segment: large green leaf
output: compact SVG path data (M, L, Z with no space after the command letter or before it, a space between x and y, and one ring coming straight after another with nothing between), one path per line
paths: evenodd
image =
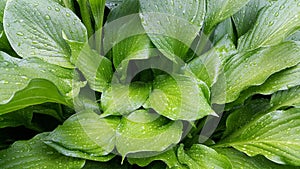
M177 56L178 57L186 62L191 57L186 55L190 46L198 33L202 27L204 19L205 13L205 0L180 0L164 1L163 3L159 0L154 0L150 1L146 0L140 0L142 24L146 31L146 32L156 47L166 56L171 60L175 61Z
M67 156L82 158L97 161L107 161L111 159L114 155L108 154L114 149L115 141L115 135L117 126L119 125L120 119L116 117L109 118L103 119L97 114L91 111L87 110L86 111L72 115L69 119L65 121L63 125L58 127L45 138L45 143L54 148L61 153Z
M144 167L148 166L151 162L156 161L162 161L167 164L168 167L170 168L178 166L180 166L175 152L174 149L171 149L162 153L151 157L143 158L128 158L129 163L132 164L136 164L142 167Z
M268 0L250 0L244 7L235 14L232 17L239 37L243 35L249 31L252 28L256 21L259 10L263 7L268 4L267 1Z
M145 103L151 91L151 85L145 83L139 82L134 82L129 85L117 84L112 84L112 85L109 89L104 91L101 97L101 106L104 112L105 113L101 115L103 116L114 115L122 115L130 113L139 108Z
M75 71L67 69L54 65L46 63L41 60L37 58L20 59L14 58L0 51L0 71L2 75L0 79L0 104L5 104L12 100L16 93L26 88L32 79L43 79L51 81L58 89L62 96L68 98L72 98L78 94L79 90L83 83L78 81L78 75ZM30 93L34 95L39 93Z
M8 2L5 9L4 18L4 28L9 41L16 52L23 58L37 57L47 62L69 68L73 68L75 66L70 63L70 50L62 36L63 31L70 39L85 42L87 41L87 34L84 26L72 11L60 5L52 0L44 0L40 1L30 0L14 0Z
M215 44L217 43L225 37L223 36L228 36L228 38L232 40L234 42L236 41L236 37L233 23L232 22L231 18L227 18L227 19L217 25L214 31L210 37L211 40L212 38L212 43Z
M18 141L14 143L11 147L5 150L0 151L0 165L2 169L21 168L27 169L48 168L55 168L59 169L59 168L63 169L68 168L80 168L84 166L85 160L76 158L67 157L60 154L52 148L45 145L42 141L49 133L42 133L27 141Z
M220 168L227 169L231 169L232 167L230 161L224 156L220 154L219 154L214 150L204 145L198 144L194 144L189 150L185 151L183 145L179 147L177 156L181 164L186 164L189 168L190 169L199 169L199 168L203 169Z
M237 99L240 93L241 92L251 86L259 85L263 83L269 76L284 69L295 66L299 63L300 52L298 43L294 42L285 42L278 45L266 48L263 48L256 50L250 52L240 53L230 58L225 65L225 75L227 84L226 95L226 103L231 102Z
M148 112L144 110L137 110L129 115L122 118L121 122L117 130L116 141L116 147L119 153L124 157L128 155L130 158L130 153L139 153L146 152L145 156L149 156L149 152L154 152L154 156L162 152L161 151L165 150L169 147L176 144L180 141L182 133L183 125L181 121L171 121L155 113ZM133 154L132 158L133 157L143 157L143 154Z
M31 121L33 116L33 112L30 110L20 110L18 111L9 113L2 115L0 115L0 128L11 127L15 127L23 125L26 126L30 126Z
M217 0L207 0L207 12L205 22L204 32L207 34L210 34L213 30L216 25L229 17L240 10L243 6L247 4L250 0L221 0L223 1Z
M286 90L295 86L300 85L300 79L297 77L300 77L300 66L299 64L291 68L286 69L274 74L267 79L264 83L258 86L254 86L250 87L241 93L238 99L230 105L236 105L241 104L249 97L253 95L258 94L269 95L277 91L282 90Z
M300 20L300 4L299 6L300 1L298 0L293 1L289 0L281 0L275 2L261 11L253 28L247 33L239 39L238 46L239 51L252 50L261 47L265 47L274 45L278 44L284 40L289 35L298 29L300 25L299 18Z
M300 86L295 86L297 87L291 88L292 89L277 92L274 94L272 96L271 100L272 110L274 110L287 106L300 106Z
M300 140L299 142L300 134L300 109L291 109L284 111L274 111L261 116L259 116L243 126L221 141L215 147L227 147L231 146L238 150L243 152L250 156L254 156L260 154L277 163L282 164L288 164L293 165L300 166Z
M0 0L0 23L3 23L3 19L4 11L6 3L7 0Z
M191 121L199 119L205 116L215 114L211 108L208 102L208 98L205 97L204 92L200 87L204 84L192 77L184 75L175 75L171 76L167 75L160 75L155 78L153 86L153 90L148 99L144 107L148 108L152 108L160 114L173 120L184 120Z
M295 168L296 169L297 167L282 165L277 164L272 162L265 158L266 157L260 156L250 157L236 150L228 148L220 148L215 150L217 151L217 152L227 157L230 161L232 165L233 169L241 169L239 168L248 169L293 169Z

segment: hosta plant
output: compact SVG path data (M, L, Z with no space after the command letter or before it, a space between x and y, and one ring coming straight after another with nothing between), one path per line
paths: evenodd
M300 0L136 0L0 0L0 168L38 168L132 169L137 168L170 169L243 168L249 169L280 168L300 168Z

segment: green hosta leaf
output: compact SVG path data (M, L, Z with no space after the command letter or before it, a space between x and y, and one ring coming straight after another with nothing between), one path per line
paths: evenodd
M83 169L132 169L132 167L125 161L122 163L121 159L117 157L116 157L111 160L107 162L102 162L90 161L86 161L85 166L84 165Z
M154 152L160 152L167 149L169 147L176 144L180 141L182 133L183 125L181 121L171 121L159 115L154 113L150 113L144 110L138 110L125 117L123 117L119 126L117 130L116 141L116 147L119 153L124 157L131 153ZM133 155L138 157L139 154L135 155Z
M105 0L89 0L90 6L92 11L96 26L100 28L102 27L104 14L105 4ZM97 29L96 31L98 31Z
M252 100L243 106L232 112L231 113L228 117L226 121L226 129L224 133L223 137L228 135L232 133L238 129L242 127L249 122L266 111L270 108L270 105L269 100L265 99L259 99L255 100Z
M75 67L70 62L70 50L62 36L62 30L70 39L82 42L87 42L87 34L84 26L72 11L51 0L44 0L40 1L30 0L14 0L8 2L5 9L4 20L4 28L10 42L15 51L23 58L37 57L47 62L69 68Z
M239 39L238 46L239 51L251 50L256 49L260 47L265 47L274 45L278 44L284 40L289 35L298 29L300 25L299 18L300 20L300 9L299 0L292 1L288 0L282 0L274 2L271 6L267 7L261 11L254 26L252 30L247 33Z
M85 160L68 157L64 156L60 154L55 150L45 145L42 141L49 133L43 133L36 136L32 139L27 141L18 141L14 143L11 147L5 150L0 151L0 165L2 169L21 168L27 169L36 168L59 168L63 169L68 168L80 168L84 166Z
M236 150L228 148L220 148L216 149L217 152L227 157L230 161L232 165L233 169L237 169L241 168L246 169L292 169L296 168L295 169L298 167L289 166L279 165L268 160L262 156L260 156L250 157Z
M285 111L274 111L258 117L252 120L241 128L237 130L219 143L216 147L227 147L231 146L249 155L250 156L254 156L260 154L277 163L282 164L288 164L293 165L300 166L300 153L299 155L300 147L300 109L290 109Z
M170 168L178 166L180 166L176 155L174 149L171 149L162 153L151 157L141 158L128 158L129 163L132 164L136 164L142 167L144 167L148 166L151 162L160 160L167 164L168 167Z
M178 57L186 62L191 57L186 55L190 46L198 33L202 27L204 19L205 13L205 0L178 0L166 1L162 2L159 0L154 0L150 1L146 0L140 0L142 24L146 31L146 32L156 47L166 56L171 60L175 61L177 56Z
M300 85L300 79L297 77L300 77L300 66L299 64L291 68L286 69L274 74L267 79L264 83L258 86L254 86L250 87L244 91L243 91L239 97L236 101L231 104L233 105L237 105L242 103L249 97L256 94L270 95L277 91L282 90L286 90L293 87Z
M249 52L243 53L238 54L230 58L227 62L225 66L225 75L227 84L226 95L226 103L231 102L237 99L241 91L247 89L248 87L262 84L269 76L284 69L295 66L299 63L299 58L300 54L299 45L294 42L285 42L278 45Z
M30 82L26 88L22 90L15 93L13 97L8 103L4 104L0 104L0 114L3 114L17 110L33 105L42 104L42 103L51 102L63 104L72 107L72 100L66 99L60 92L54 84L46 80L40 79L35 79L31 81Z
M192 60L188 65L190 69L196 76L198 78L206 83L210 87L216 82L219 75L223 70L222 65L222 64L226 58L236 53L235 45L233 43L229 38L230 37L226 36L220 40L213 48L204 54Z
M122 115L130 113L139 108L144 104L149 96L149 94L151 91L151 86L148 84L140 82L134 82L129 85L117 84L112 84L112 86L107 90L103 92L101 99L101 106L104 112L105 113L101 115L103 116L114 115Z
M211 36L211 37L213 44L215 44L217 43L225 37L223 36L229 36L227 37L233 41L236 41L236 36L234 30L233 24L231 18L229 18L227 19L222 22L218 24L213 33Z
M33 79L43 79L51 81L58 88L61 95L67 98L71 98L77 95L80 88L83 84L82 82L78 82L78 74L72 70L67 69L54 65L46 63L37 58L20 59L14 58L0 51L0 72L3 74L0 78L0 104L6 104L12 99L16 92L22 90L28 86L29 82Z
M267 0L250 0L244 7L235 14L232 17L239 37L243 35L249 31L252 28L256 21L259 10L263 7L268 4Z
M109 154L114 148L115 142L115 134L117 126L119 125L120 119L115 117L109 118L104 119L95 113L91 111L83 111L85 112L78 113L72 116L67 120L65 121L63 125L58 127L45 138L45 143L54 148L61 153L67 156L82 158L97 161L106 161L110 160L114 156Z
M64 36L64 37L71 49L72 53L71 62L76 65L76 66L82 73L86 79L88 83L91 88L92 89L99 92L103 92L109 85L111 81L113 72L112 68L112 64L110 60L104 57L99 55L95 50L91 49L88 43L69 40L68 37Z
M205 116L215 114L208 103L203 91L202 92L201 86L202 84L194 78L189 76L181 75L173 75L172 77L167 75L160 75L155 78L153 86L153 90L148 99L144 107L148 108L152 108L160 114L173 120L186 120L191 121L195 120L200 119Z
M33 116L33 112L29 109L29 111L27 110L21 110L14 112L9 113L1 115L0 116L0 128L11 127L15 127L23 125L26 126L30 126L31 121Z
M240 10L243 6L247 4L250 0L221 0L223 1L215 0L208 0L207 3L207 11L205 23L204 31L206 34L210 34L211 32L217 24L228 18L232 15Z
M273 110L274 110L287 106L300 106L300 86L299 86L292 88L288 90L280 91L272 95L271 101L272 109Z
M230 161L224 156L220 154L219 154L214 150L210 148L205 146L206 145L194 144L189 150L185 151L183 145L180 146L178 150L178 158L181 164L185 164L186 165L191 169L197 169L201 168L205 169L216 168L231 169L232 167Z

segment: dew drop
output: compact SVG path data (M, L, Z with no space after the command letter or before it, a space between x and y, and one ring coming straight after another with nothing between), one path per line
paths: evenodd
M66 16L69 17L70 17L70 13L66 13Z
M59 12L60 10L60 9L56 7L55 10L55 11Z
M272 26L274 23L275 22L271 21L268 23L268 26Z
M285 5L281 5L280 7L280 11L281 10L285 8Z
M52 18L48 15L46 15L45 18L46 20L50 20Z
M5 25L8 27L10 27L10 24L8 23Z
M46 8L49 10L53 9L49 6Z
M275 17L279 16L279 12L276 12L275 15Z
M25 35L21 32L20 32L15 33L19 36L23 36Z

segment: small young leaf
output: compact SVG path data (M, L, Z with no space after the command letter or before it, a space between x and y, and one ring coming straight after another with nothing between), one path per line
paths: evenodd
M189 76L181 75L175 75L171 76L165 75L160 75L155 78L153 86L153 90L148 99L144 107L154 109L158 113L173 120L184 120L191 121L203 118L204 116L211 115L215 114L211 108L208 102L208 98L205 97L204 93L201 88L201 83L194 78Z
M231 169L232 167L230 161L224 156L220 154L219 154L214 150L204 145L198 144L194 144L189 150L185 151L183 145L179 147L177 156L181 164L185 164L186 165L191 169L197 169L201 168L205 169L216 168Z
M70 39L82 42L87 42L87 35L85 27L72 11L60 5L52 0L44 0L40 1L30 0L14 0L8 2L5 9L4 18L4 29L8 39L17 54L23 58L37 57L49 63L55 64L63 67L72 68L75 66L70 63L70 50L62 36L62 30Z
M2 169L21 168L27 169L36 168L55 168L59 169L72 168L80 168L84 166L85 160L76 158L67 157L60 154L52 148L45 145L42 141L46 136L47 138L48 133L42 133L27 141L18 141L14 143L11 147L5 150L0 151L0 165Z
M140 0L141 11L140 15L142 20L142 24L146 31L146 32L156 47L168 58L173 61L176 61L176 56L185 61L190 60L190 56L185 56L188 50L196 36L202 27L204 19L205 13L205 0L178 0L166 1L162 2L159 0Z
M300 20L300 9L299 0L289 1L291 0L281 0L275 2L271 5L263 9L260 13L254 26L252 30L251 30L239 39L238 44L238 51L244 51L256 49L261 47L265 47L279 44L292 33L298 29L300 25L299 18Z
M238 150L243 152L250 156L255 156L259 154L263 155L270 160L275 162L279 164L287 164L291 165L300 166L300 140L299 142L300 134L300 109L294 109L296 108L283 111L274 111L258 117L252 120L241 128L236 130L236 131L218 143L215 147L227 147L231 146Z
M226 103L231 102L237 99L240 93L241 92L251 86L259 85L263 83L269 76L284 69L295 66L299 63L300 53L300 46L295 42L284 42L278 45L266 48L262 48L254 51L244 53L240 53L230 58L225 65L225 73L227 85L226 94Z
M116 147L119 153L124 157L131 153L152 152L156 152L158 154L165 150L169 147L176 144L180 141L182 133L183 125L181 121L171 121L157 114L151 113L144 110L138 110L123 118L117 130L116 141ZM133 157L139 157L139 153L138 155L133 154Z
M108 154L114 149L115 141L115 135L117 126L119 125L120 119L116 117L108 118L104 119L92 111L86 110L86 111L72 115L69 119L65 121L63 125L58 127L45 138L45 143L54 148L61 153L67 156L82 158L97 161L108 161L115 155Z

